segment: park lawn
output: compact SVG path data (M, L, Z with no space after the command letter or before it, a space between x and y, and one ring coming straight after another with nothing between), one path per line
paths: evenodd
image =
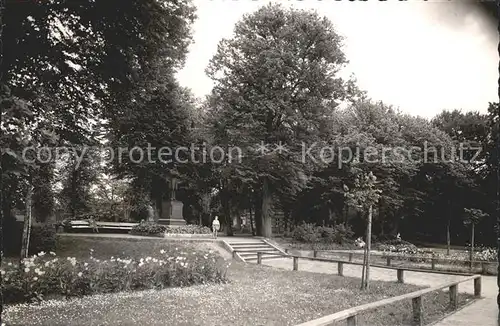
M417 290L419 288L412 285L382 282L372 282L368 292L359 291L359 279L298 271L292 272L264 266L234 262L228 272L230 283L219 285L202 285L183 288L172 288L159 291L149 291L95 295L71 300L48 301L40 304L27 304L7 306L5 310L5 321L10 325L184 325L293 325L362 304ZM360 317L361 324L378 326L387 325L405 325L410 323L411 302L404 302ZM97 254L102 245L106 244L106 255L112 254L117 249L129 256L143 250L157 250L153 247L166 245L164 241L144 244L140 242L114 241L103 241L97 244L95 240L83 242L79 239L72 247L83 254L91 245ZM425 311L433 320L444 314L449 299L446 293L440 292L424 298ZM195 245L211 247L215 244L206 243ZM460 296L460 303L465 302L465 296ZM71 251L62 250L66 255ZM142 257L148 253L140 252ZM175 246L181 245L176 241Z

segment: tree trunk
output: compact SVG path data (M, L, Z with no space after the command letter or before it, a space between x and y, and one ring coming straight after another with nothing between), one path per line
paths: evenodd
M222 196L221 195L221 200L222 208L224 216L224 222L226 229L226 235L229 236L233 236L232 221L230 202L230 196L228 190L224 187L221 192Z
M241 223L240 212L237 210L236 209L234 216L235 217L234 219L235 229L241 231Z
M366 272L367 251L366 243L365 246L363 249L363 263L362 268L361 285L361 289L363 290L365 286ZM366 235L365 238L366 240Z
M261 213L262 225L262 232L261 236L268 238L272 236L272 216L270 216L272 200L270 192L267 178L264 178L263 182L262 195L262 209Z
M254 216L255 226L255 235L260 236L262 236L263 231L262 210L262 196L260 193L256 193L255 208Z
M451 244L450 235L450 221L448 218L447 229L447 255L450 255L450 242Z
M249 214L250 224L252 236L255 236L254 221L254 219L252 213L252 205L250 205L249 210Z
M472 224L471 236L471 240L470 257L469 256L470 263L470 267L472 270L473 265L473 261L474 247L474 241L475 225L474 223L470 223Z
M29 242L31 229L32 213L32 201L33 187L30 183L26 196L26 210L24 218L23 228L22 241L20 257L21 262L23 259L28 257L29 247Z
M365 289L369 289L370 266L370 259L371 243L372 223L373 208L371 205L369 208L368 218L367 233L366 249L367 247L366 262L366 274L365 285Z

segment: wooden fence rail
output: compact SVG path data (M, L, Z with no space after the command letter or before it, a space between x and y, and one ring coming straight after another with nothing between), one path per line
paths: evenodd
M447 288L449 289L450 306L455 310L458 305L458 284L473 280L474 284L474 296L478 299L481 295L481 276L461 273L452 273L419 269L392 266L376 264L369 265L376 268L393 269L397 270L397 281L404 284L404 271L432 273L448 274L468 276L467 278L460 280L446 283L433 287L398 296L355 307L304 323L296 326L318 326L329 325L335 322L346 320L347 326L357 326L356 318L360 314L384 306L411 299L413 312L413 325L419 326L423 325L423 321L422 296L429 293ZM343 268L344 264L355 265L363 265L363 263L357 262L353 262L350 255L350 261L335 260L324 258L319 258L291 255L286 255L279 253L257 252L257 263L262 264L262 254L271 255L275 255L293 259L293 270L297 272L299 265L299 259L324 262L338 263L338 275L343 277Z
M460 260L448 258L427 257L423 256L410 256L379 254L373 254L372 252L371 257L374 257L384 259L385 257L387 266L391 266L393 260L407 260L416 259L421 260L424 262L429 262L432 270L436 270L436 265L440 263L448 263L455 264L468 265L471 267L478 264L482 271L486 265L496 265L497 262L486 261L482 260ZM362 257L364 253L343 252L323 250L313 250L313 257L319 257L320 253L323 252L329 253L342 256L347 255L349 256L349 260L352 262L353 256L358 256Z
M257 264L262 264L262 259L263 255L270 256L270 255L277 256L281 256L285 258L293 258L293 270L298 272L299 268L299 260L306 260L322 262L334 263L338 264L338 269L339 275L343 274L343 264L362 266L364 264L361 262L347 261L331 259L327 258L318 258L278 253L264 252L257 252ZM404 271L415 272L421 272L441 274L447 274L467 276L473 275L469 273L460 273L441 271L424 269L414 268L399 266L388 266L384 264L372 264L371 262L370 266L375 268L379 268L395 270L397 271L397 281L404 284ZM233 257L235 257L239 251L233 251Z
M348 326L357 326L357 316L363 313L388 305L394 304L400 301L408 300L412 299L413 321L412 319L413 325L423 326L424 313L422 306L422 296L429 293L447 288L449 289L450 306L454 309L457 309L458 303L458 284L473 280L474 282L474 294L476 298L479 298L481 294L481 275L474 275L467 278L460 280L446 283L433 287L398 296L355 307L345 310L310 321L301 324L296 326L322 326L345 320Z

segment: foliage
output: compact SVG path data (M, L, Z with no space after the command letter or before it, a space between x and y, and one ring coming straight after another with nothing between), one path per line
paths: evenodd
M378 244L378 250L382 251L385 253L398 253L412 255L423 253L423 251L418 248L413 244L407 241L395 239L396 240L385 241Z
M464 224L468 225L471 224L478 224L481 220L489 215L490 214L485 213L481 210L476 208L464 208Z
M53 251L56 247L56 235L55 228L50 225L36 223L31 226L31 230L29 242L29 254L33 254L42 251ZM16 223L6 223L4 231L5 237L4 241L5 241L5 256L19 256L21 249L22 223L14 222Z
M209 227L197 225L187 224L189 225L179 226L167 226L165 233L172 234L210 234L212 233Z
M43 300L48 297L70 297L103 293L151 289L161 289L169 287L188 286L198 284L226 282L224 269L219 258L213 254L198 252L185 253L173 250L169 251L162 250L152 257L148 257L137 259L111 257L110 259L102 260L94 258L91 250L89 259L79 260L73 257L59 258L52 251L48 254L42 252L24 260L22 266L9 263L1 271L3 278L2 289L6 303L11 303Z
M288 9L276 4L270 4L243 18L236 26L232 38L221 40L217 52L210 62L207 72L215 84L209 102L214 139L223 146L237 146L245 151L245 162L224 162L222 170L241 171L235 177L220 183L229 193L233 183L251 186L251 196L255 198L255 220L258 235L271 236L271 212L275 201L279 198L293 200L293 196L306 186L307 178L306 173L312 163L300 162L301 142L310 143L325 138L335 106L350 95L348 91L353 85L343 80L337 72L348 62L342 50L342 40L329 20L311 11ZM271 145L284 145L287 151L277 152ZM259 144L271 146L261 152L255 147ZM230 201L225 199L221 201L225 206ZM224 207L227 216L230 210Z
M293 240L300 242L312 243L317 242L321 237L321 229L315 225L310 223L307 223L303 222L303 224L298 226L293 230L292 235Z
M167 229L168 228L164 225L157 224L156 222L142 221L138 224L133 226L130 232L130 234L136 235L151 236L158 236L162 237Z
M313 224L303 223L303 224L295 228L292 234L293 240L298 242L305 243L309 243L338 244L342 245L346 243L350 240L352 243L352 238L354 234L350 228L342 224L336 225L332 227L327 227L317 226Z

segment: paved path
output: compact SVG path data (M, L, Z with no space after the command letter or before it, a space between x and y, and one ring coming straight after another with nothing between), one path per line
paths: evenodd
M500 326L497 320L498 310L496 303L496 296L498 292L496 281L496 276L482 276L482 294L483 298L451 315L435 325L438 326ZM404 277L405 283L421 286L434 286L460 279L465 278L465 276L450 275L444 274L434 274L422 272L412 272L404 271ZM337 274L337 264L324 262L299 260L299 270L318 273ZM392 270L372 267L370 270L370 279L384 281L396 281L397 277L396 270ZM263 260L263 264L270 266L289 270L293 270L293 263L291 258L281 258L279 259ZM344 264L344 276L359 277L362 272L362 266ZM473 282L468 282L459 284L459 292L474 293Z
M172 240L193 241L201 241L232 240L236 239L239 241L244 241L250 237L233 237L221 236L216 239L212 237L202 236L192 235L194 236L167 236L163 238L161 237L142 236L123 233L59 233L56 235L63 237L74 237L83 238L116 239L129 239L148 240L152 240L156 241L160 240L164 240L168 241Z

